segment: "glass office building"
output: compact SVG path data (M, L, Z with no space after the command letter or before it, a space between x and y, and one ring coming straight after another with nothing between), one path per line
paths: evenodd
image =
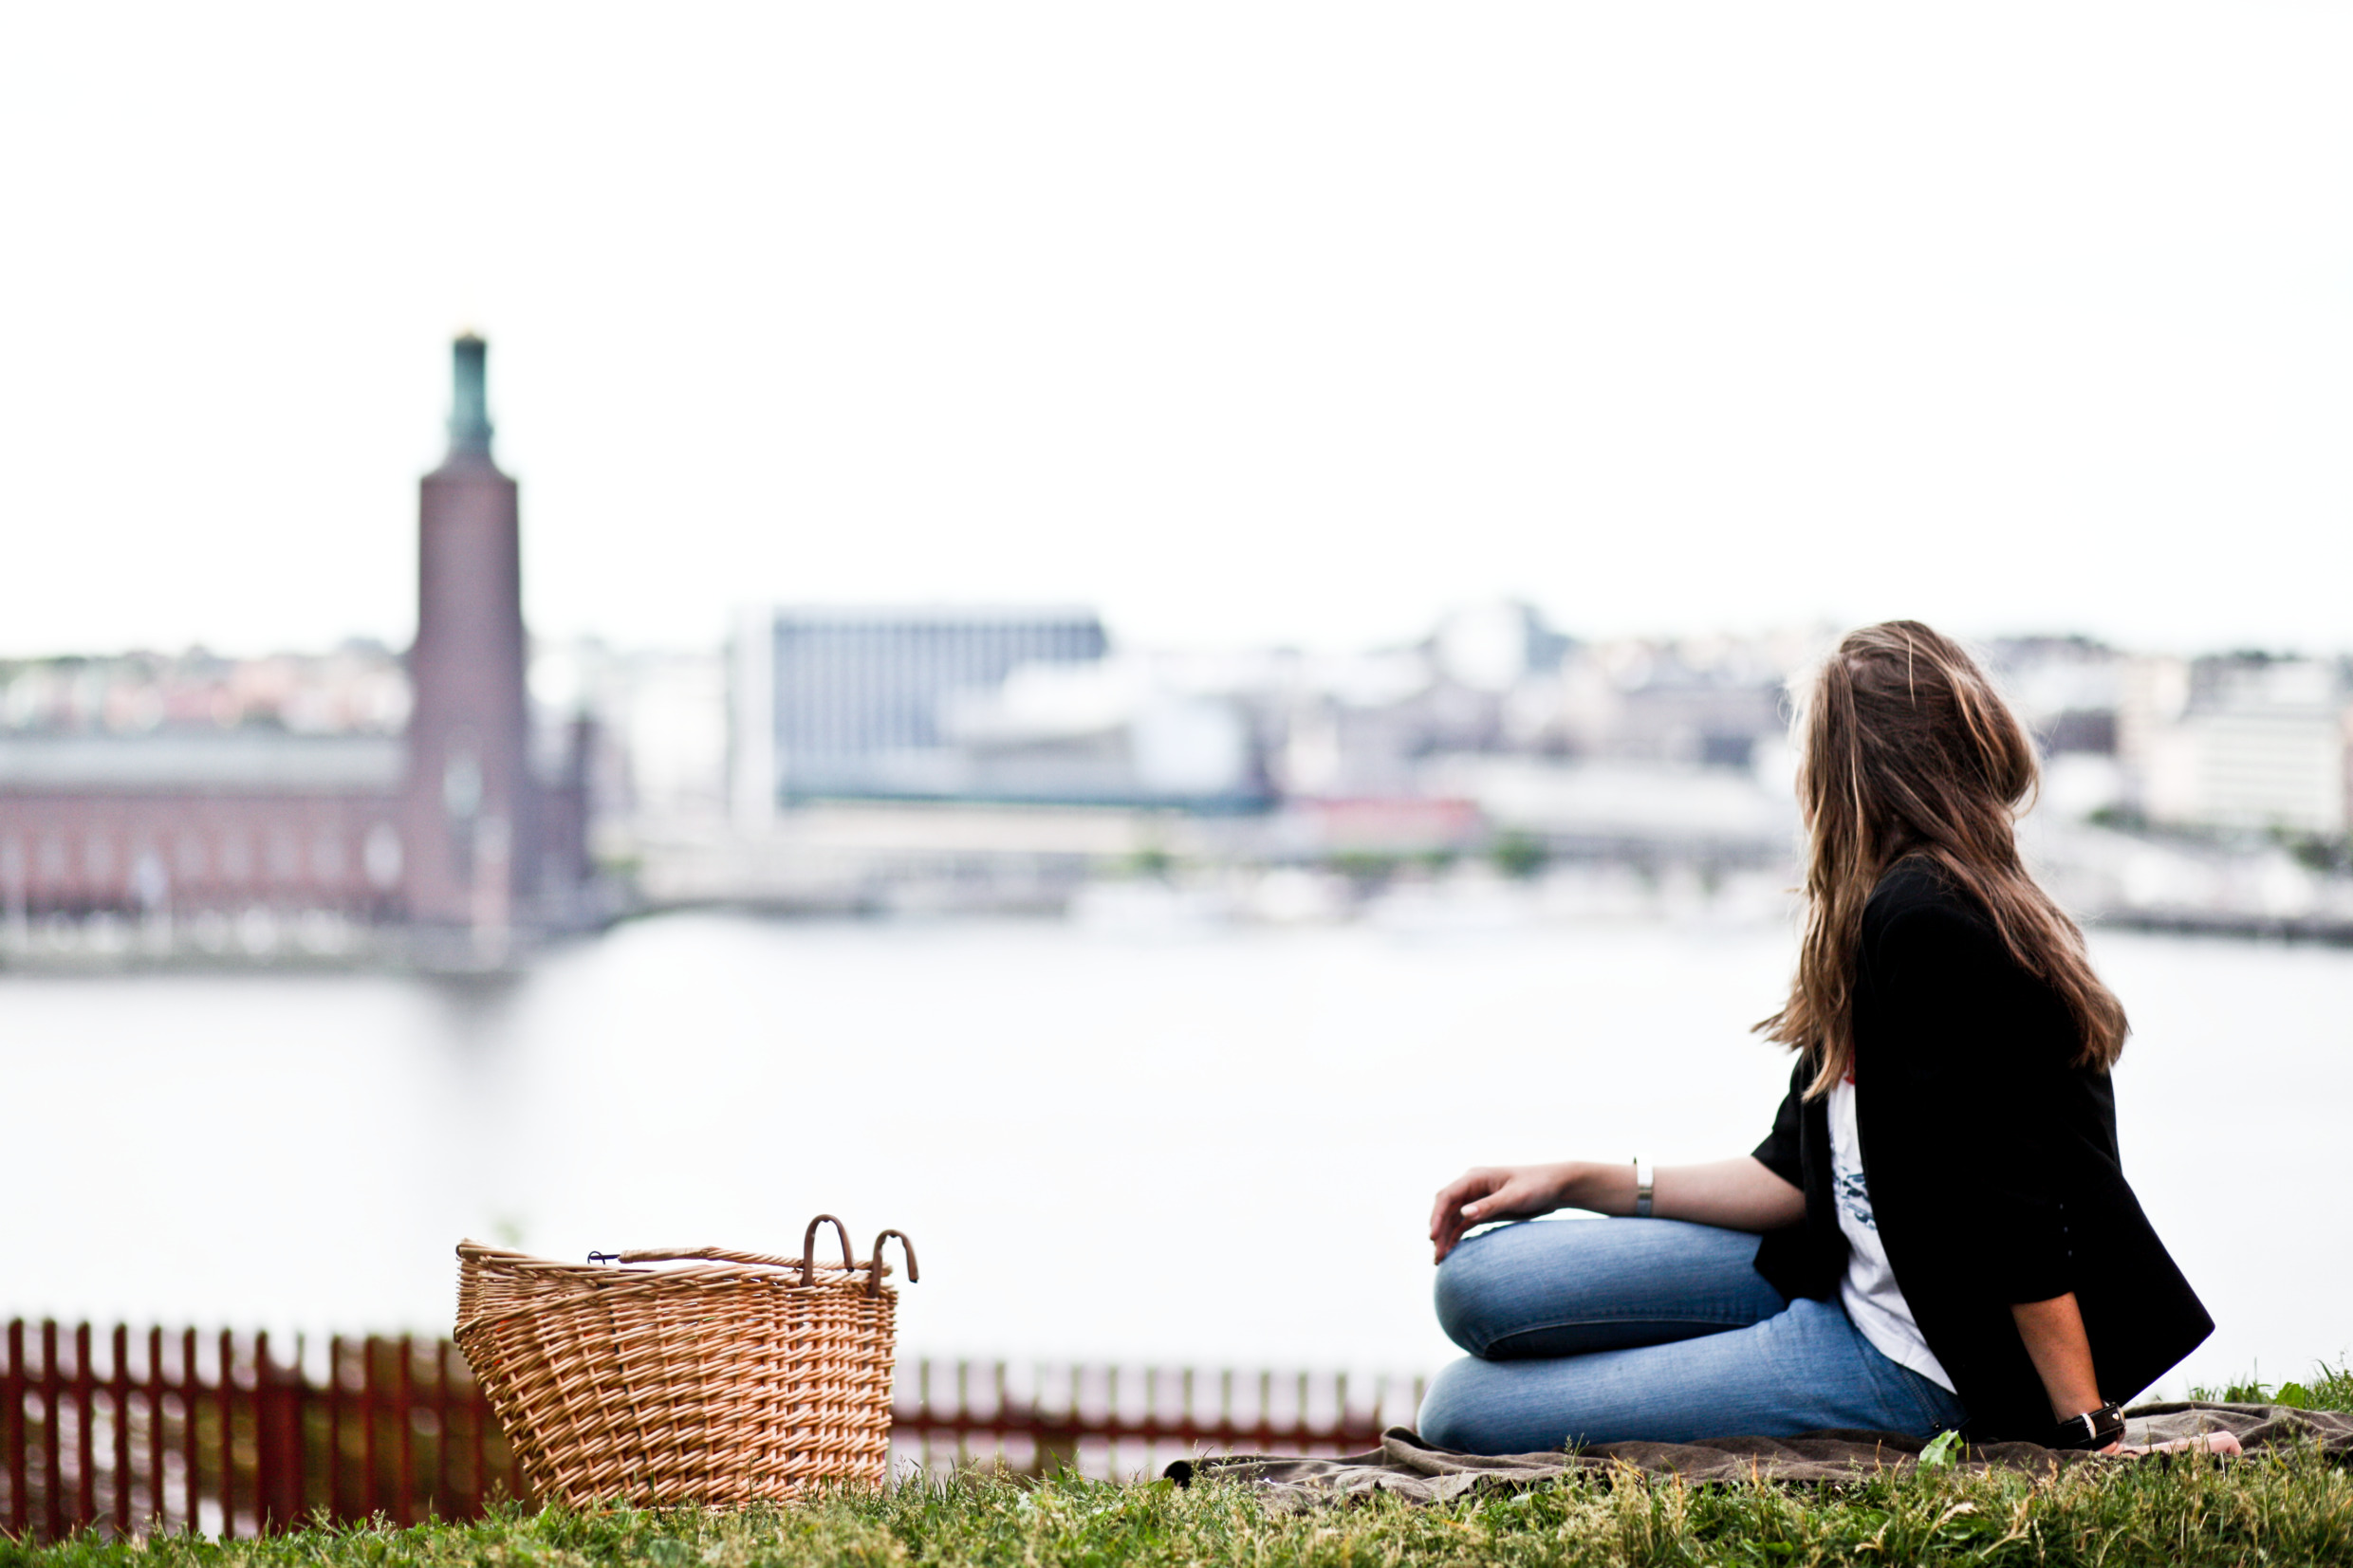
M942 732L943 711L957 698L992 692L1017 669L1032 664L1088 664L1102 659L1108 645L1099 616L1088 610L858 610L785 608L753 610L739 618L732 656L734 793L738 814L764 814L799 801L821 798L938 799L973 793L969 760Z

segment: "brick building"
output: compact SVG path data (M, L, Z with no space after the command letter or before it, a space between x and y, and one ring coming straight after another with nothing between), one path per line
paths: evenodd
M94 932L123 947L159 953L275 950L301 937L322 951L398 948L431 962L500 962L516 938L581 923L586 879L585 722L536 747L525 685L526 636L521 614L517 485L491 459L483 341L468 335L454 343L454 392L448 459L420 482L418 634L406 660L410 701L401 733L304 734L272 725L159 724L137 733L54 728L0 735L0 950L68 950Z

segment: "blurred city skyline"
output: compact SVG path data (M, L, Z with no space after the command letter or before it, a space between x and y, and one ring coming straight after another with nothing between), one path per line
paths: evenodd
M393 23L283 8L17 15L0 57L1 183L25 240L0 260L0 452L15 482L0 654L325 650L353 635L404 647L413 630L415 481L436 458L447 337L469 324L491 337L501 452L522 483L528 616L542 638L709 648L742 603L1088 603L1129 647L1406 645L1456 607L1513 597L1583 637L1759 631L1915 615L1971 636L2077 631L2149 651L2343 650L2353 548L2353 18L2307 10L1996 8L1939 18L1840 7L1609 15L1195 8L1176 17L1026 6L891 14L716 10L646 25L619 11L417 9Z

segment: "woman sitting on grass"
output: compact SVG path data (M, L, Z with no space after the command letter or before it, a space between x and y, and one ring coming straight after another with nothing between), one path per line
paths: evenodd
M1421 1435L1443 1448L1480 1453L1536 1451L1571 1444L1861 1429L2112 1450L2123 1434L2117 1406L2162 1374L2212 1332L2212 1321L2151 1228L2120 1169L2110 1071L2127 1033L2124 1010L2090 968L2078 928L2028 876L2014 841L2013 814L2036 784L2035 750L2023 728L1964 650L1918 622L1895 621L1851 633L1823 669L1804 703L1799 792L1809 841L1806 930L1788 1003L1758 1030L1800 1054L1769 1135L1748 1157L1665 1169L1587 1162L1473 1170L1439 1191L1431 1222L1440 1323L1469 1356L1438 1375L1420 1411ZM1464 1238L1473 1225L1531 1218L1566 1207L1628 1217L1606 1224L1516 1224Z

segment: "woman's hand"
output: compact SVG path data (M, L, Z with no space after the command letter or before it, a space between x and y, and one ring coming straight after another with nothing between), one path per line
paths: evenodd
M1566 1162L1555 1164L1473 1169L1438 1192L1429 1225L1436 1261L1442 1263L1471 1227L1494 1221L1534 1218L1563 1208L1578 1208L1607 1215L1631 1215L1637 1204L1636 1168L1630 1163ZM1705 1164L1663 1167L1654 1171L1654 1216L1760 1233L1800 1222L1805 1214L1804 1192L1751 1155Z
M2218 1455L2238 1456L2244 1453L2243 1446L2235 1434L2226 1430L2175 1439L2150 1445L2136 1446L2117 1444L2101 1452L2135 1458L2155 1454L2180 1452L2201 1452Z
M1442 1263L1469 1228L1491 1221L1533 1218L1566 1206L1565 1192L1578 1167L1568 1164L1473 1169L1438 1191L1431 1216L1429 1235L1435 1248L1434 1263Z

